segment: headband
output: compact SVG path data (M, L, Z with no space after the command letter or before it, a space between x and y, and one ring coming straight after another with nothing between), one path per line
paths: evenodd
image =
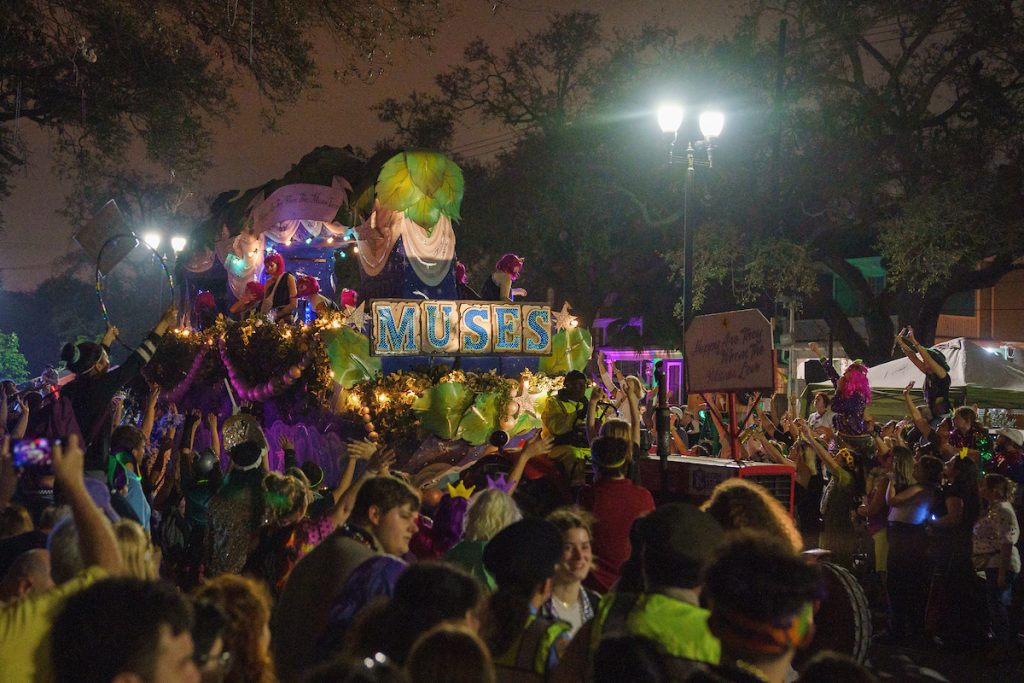
M781 655L791 649L800 647L806 643L813 631L813 618L817 603L807 602L796 615L775 623L755 620L736 611L714 607L711 618L716 624L716 634L722 642L747 651L770 655Z

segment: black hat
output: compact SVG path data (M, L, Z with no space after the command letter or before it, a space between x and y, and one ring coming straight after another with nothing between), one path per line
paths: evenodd
M724 537L724 533L720 525L711 515L685 503L671 503L659 507L644 517L639 528L639 533L644 545L644 572L652 583L689 588L699 585L701 571L713 558Z
M554 525L544 520L524 519L505 528L490 540L484 549L483 562L487 570L495 579L499 587L514 586L534 587L554 575L554 569L562 554L562 535Z
M76 374L80 374L91 369L100 359L103 350L102 347L94 342L83 342L76 344L68 342L62 347L61 354L61 359L65 362L67 369Z

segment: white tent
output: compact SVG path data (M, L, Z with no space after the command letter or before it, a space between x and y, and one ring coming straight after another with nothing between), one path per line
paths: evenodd
M944 354L950 367L951 385L951 399L955 405L977 405L982 408L998 408L1017 409L1024 408L1024 369L964 338L957 338L932 347ZM905 414L902 399L902 390L912 381L916 383L913 392L916 401L920 402L924 376L905 356L870 368L868 377L872 392L871 413L876 416ZM810 392L831 389L831 383L807 386Z

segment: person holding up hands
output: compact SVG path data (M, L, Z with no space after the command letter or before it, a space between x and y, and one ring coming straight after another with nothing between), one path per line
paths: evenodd
M843 447L835 454L830 453L815 437L806 421L798 419L796 423L801 432L803 440L809 444L831 475L830 479L823 492L820 505L823 523L819 543L820 547L832 551L835 561L846 567L851 567L854 548L856 540L850 514L854 510L855 496L854 458L849 449Z
M171 305L144 341L115 370L109 370L110 364L109 356L110 346L117 337L117 327L108 326L100 345L93 342L68 343L62 348L61 358L77 377L64 387L61 393L69 399L84 440L86 470L106 471L112 425L111 402L115 394L137 376L152 357L163 335L177 321L177 308Z
M69 597L101 579L119 574L122 569L122 561L110 522L88 494L84 478L84 453L77 435L69 435L66 444L54 443L52 453L53 470L61 491L72 512L72 518L60 524L73 524L77 533L77 550L81 566L73 578L48 590L36 592L0 607L0 668L5 682L18 683L52 679L52 666L50 634L55 618ZM0 450L0 480L7 480L13 471L9 442L6 438ZM0 496L7 486L0 484Z
M949 396L951 381L948 361L940 351L924 347L914 336L913 329L908 326L897 335L896 342L913 365L925 374L923 391L925 400L930 412L930 424L934 426L952 413L952 404Z

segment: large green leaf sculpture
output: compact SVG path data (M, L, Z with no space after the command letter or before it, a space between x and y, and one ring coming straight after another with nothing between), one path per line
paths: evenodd
M552 335L552 352L550 356L540 358L539 371L549 375L564 374L572 370L583 370L591 358L593 347L591 333L587 330L578 327L560 331Z
M481 445L488 442L490 436L498 427L498 408L499 394L492 392L477 394L472 406L466 411L458 428L458 436L473 445Z
M417 413L423 428L443 439L457 439L460 424L467 410L473 402L473 397L463 384L456 382L444 382L433 386L413 402L412 408Z
M357 383L372 378L381 372L381 359L369 354L370 343L365 335L347 326L337 328L329 328L321 330L320 335L324 343L335 381L348 390Z
M398 154L385 163L378 177L375 190L377 199L384 208L402 213L430 233L443 214L454 221L460 218L460 208L463 195L464 181L461 169L444 155L433 151L417 150Z

